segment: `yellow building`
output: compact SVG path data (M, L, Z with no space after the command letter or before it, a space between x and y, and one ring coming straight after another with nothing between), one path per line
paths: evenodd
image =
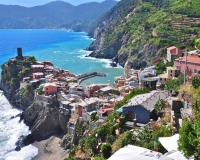
M158 75L158 76L160 79L161 83L165 84L167 80L172 79L176 77L178 77L178 76L180 73L180 71L174 67L168 67L167 66L166 73Z

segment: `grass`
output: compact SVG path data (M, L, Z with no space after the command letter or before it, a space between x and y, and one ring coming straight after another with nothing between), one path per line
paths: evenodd
M187 93L189 95L193 95L193 99L198 99L200 96L200 88L194 89L196 88L192 87L192 85L188 83L184 84L183 84L180 89L180 91Z

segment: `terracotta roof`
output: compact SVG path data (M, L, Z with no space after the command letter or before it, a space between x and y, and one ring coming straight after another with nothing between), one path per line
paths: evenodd
M187 62L197 63L200 64L200 58L196 56L187 56ZM186 56L182 57L181 57L177 59L174 60L176 61L180 61L185 62L186 60Z

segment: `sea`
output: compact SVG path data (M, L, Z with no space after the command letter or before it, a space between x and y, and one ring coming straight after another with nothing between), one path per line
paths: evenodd
M68 70L76 75L95 71L104 73L108 76L104 77L96 77L86 80L80 84L84 86L88 84L97 83L114 83L114 77L122 75L123 71L122 67L118 66L115 68L109 67L110 60L102 59L98 59L90 57L84 57L91 52L84 50L95 40L88 37L87 33L81 32L73 32L65 30L0 30L0 64L5 63L8 59L17 56L17 48L21 46L24 56L33 55L39 61L49 61L53 62L54 66ZM38 149L31 145L24 147L21 151L17 152L15 150L15 144L21 135L28 135L30 132L27 126L23 122L19 122L19 118L9 119L13 116L17 116L16 115L23 111L18 109L11 105L0 90L0 160L30 160L38 154Z

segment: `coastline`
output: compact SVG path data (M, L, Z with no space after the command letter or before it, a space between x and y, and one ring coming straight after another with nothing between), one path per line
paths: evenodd
M38 153L32 160L62 160L67 157L67 153L60 145L60 143L62 139L63 135L54 135L49 138L45 140L39 141L34 142L32 145L37 148L38 148Z

